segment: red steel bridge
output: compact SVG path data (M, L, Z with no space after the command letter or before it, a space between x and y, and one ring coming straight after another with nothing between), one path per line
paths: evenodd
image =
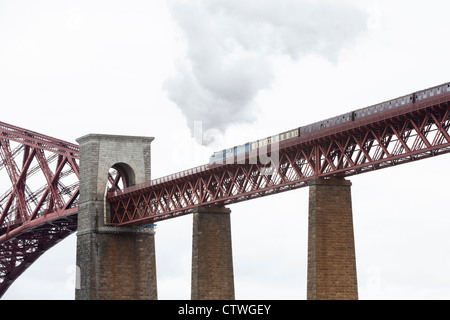
M207 164L137 185L119 189L120 172L111 172L109 177L110 191L106 196L111 208L111 223L117 226L142 225L191 213L198 206L227 205L306 186L309 180L317 178L345 177L443 154L450 152L450 84L444 84L360 110L368 111L368 116L357 121L350 121L321 129L312 134L300 136L280 143L275 151L268 148L268 154L277 152L277 162L268 164L257 160L258 154L249 154L242 161L220 164ZM70 143L0 122L0 245L0 297L9 287L38 257L60 241L77 230L77 218L79 191L79 145Z

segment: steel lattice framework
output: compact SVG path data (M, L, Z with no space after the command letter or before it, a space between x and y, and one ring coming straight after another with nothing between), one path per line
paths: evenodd
M327 128L283 142L276 148L264 150L264 154L277 161L261 164L261 154L251 153L243 159L235 159L229 164L204 165L124 189L119 172L111 171L108 178L110 191L107 196L111 209L111 223L118 226L146 224L190 213L198 206L221 206L304 187L313 178L340 178L443 154L450 152L450 84L425 90L413 95L406 105L359 120ZM0 246L0 297L16 279L43 253L76 230L79 192L79 150L77 145L73 144L0 122Z
M438 96L431 90L422 92L411 98L411 102L404 106L370 116L364 119L321 130L314 134L295 138L279 145L278 160L269 167L250 155L241 164L237 158L232 164L212 165L205 165L108 194L106 199L111 205L111 222L119 226L124 225L151 223L189 213L197 206L221 206L282 192L306 186L309 180L316 178L346 177L365 172L393 166L450 152L450 87L446 84ZM268 149L268 156L274 150Z
M6 291L15 279L21 274L40 256L47 250L75 231L77 227L77 202L79 194L79 178L78 147L79 146L0 122L0 180L2 184L0 191L0 297Z

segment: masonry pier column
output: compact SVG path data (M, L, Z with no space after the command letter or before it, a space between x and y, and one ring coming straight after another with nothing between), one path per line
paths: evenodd
M193 214L193 233L192 256L192 272L191 295L191 300L235 300L231 234L230 215L231 209L223 207L197 207Z
M76 288L75 295L76 300L120 300L157 299L155 252L154 231L152 227L143 228L137 227L117 227L109 224L109 206L105 199L107 189L108 175L110 167L120 171L125 185L129 186L150 180L150 144L153 138L147 137L138 137L103 135L88 135L77 139L80 147L80 195L78 208L77 254L77 268L80 286Z
M351 182L343 179L315 179L309 183L309 217L308 254L307 299L312 300L358 300L358 295L355 250L352 213L351 190Z

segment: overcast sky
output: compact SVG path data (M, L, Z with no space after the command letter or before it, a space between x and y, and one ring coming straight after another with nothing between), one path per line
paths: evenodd
M185 0L133 1L0 0L0 93L1 121L72 142L89 133L155 136L152 146L152 174L154 178L206 163L211 152L303 125L450 81L448 43L450 2L442 0L417 1L357 0L336 1L270 0ZM449 155L357 176L351 177L359 295L360 299L450 299L450 244L448 203ZM231 206L236 299L306 299L308 188L298 190ZM190 299L192 215L158 223L155 235L159 299ZM73 283L77 235L72 235L40 258L11 286L3 299L74 299ZM203 139L195 136L195 126L201 120Z

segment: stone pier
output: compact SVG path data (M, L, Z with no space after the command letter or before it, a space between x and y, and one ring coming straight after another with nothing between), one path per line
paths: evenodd
M231 210L224 207L197 207L193 214L193 233L192 256L192 272L191 295L191 300L231 300L235 299L231 235L230 214Z
M358 295L355 250L353 226L351 192L351 182L343 179L315 179L309 183L309 217L308 252L307 299L312 300L358 300Z
M91 134L77 139L80 147L80 190L77 239L77 267L80 287L76 288L75 296L77 300L119 300L157 299L154 230L150 228L131 227L116 227L109 225L109 208L105 199L109 168L114 168L121 172L125 185L129 186L150 180L150 144L153 138Z

